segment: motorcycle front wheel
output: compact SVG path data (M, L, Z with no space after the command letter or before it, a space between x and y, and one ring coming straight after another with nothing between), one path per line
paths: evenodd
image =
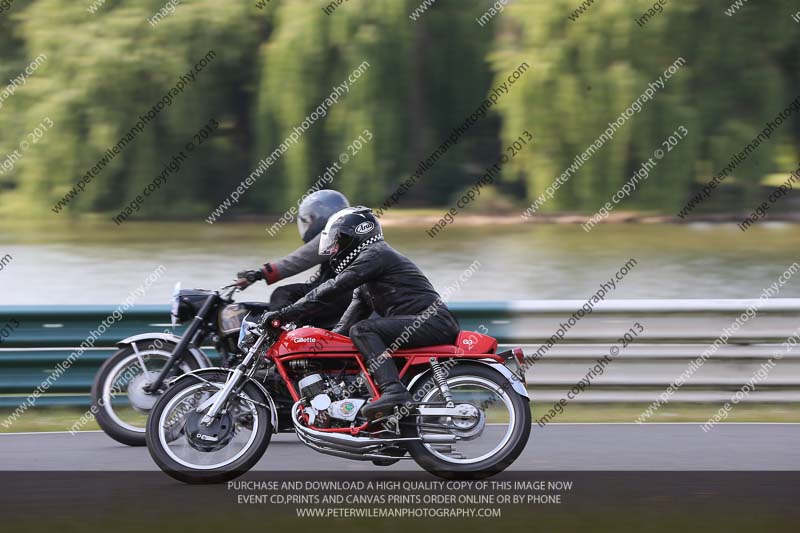
M144 392L144 387L156 377L169 359L176 345L171 342L154 340L147 343L140 342L138 352L131 344L123 347L101 365L94 379L91 390L91 410L99 426L108 436L121 443L132 446L144 446L147 415L158 398L158 394ZM187 354L175 367L175 374L181 374L200 368L195 359Z
M471 404L477 408L478 415L474 420L464 419L454 422L446 417L434 418L411 415L401 420L404 437L423 438L406 444L411 455L420 466L434 475L447 479L481 479L497 474L512 464L522 452L527 444L531 430L531 416L528 399L517 393L502 374L488 366L457 364L448 370L445 379L455 404ZM433 376L429 376L418 381L411 392L415 400L423 403L440 404L445 402ZM458 439L453 443L429 442L435 438L454 434ZM425 435L434 436L425 440Z
M231 397L223 412L207 425L201 422L210 405L203 404L225 384L229 373L208 371L196 376L182 378L168 388L155 404L148 419L146 437L148 449L153 459L162 470L173 478L186 483L221 483L238 477L254 466L267 450L273 430L268 400L260 388L252 382L246 383L239 395Z

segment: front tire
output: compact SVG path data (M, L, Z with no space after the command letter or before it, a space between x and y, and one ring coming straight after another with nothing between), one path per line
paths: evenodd
M91 411L101 429L111 438L123 444L131 446L146 446L145 432L147 414L157 398L157 394L149 399L140 389L147 377L140 365L144 364L149 374L159 371L164 365L174 350L176 343L154 339L145 345L140 341L141 348L138 353L131 344L124 346L102 364L96 375L91 388ZM175 368L180 374L201 368L190 354L186 353ZM123 389L126 394L123 401L111 401Z
M163 471L175 479L190 484L221 483L236 478L251 469L261 458L269 445L273 431L270 410L263 405L269 405L269 400L255 383L247 382L241 391L244 396L256 404L243 399L230 399L227 411L234 414L220 417L211 435L197 433L197 419L204 413L197 413L195 409L226 383L229 373L209 370L196 376L182 378L168 388L155 404L148 419L146 437L148 449L152 458Z
M432 445L417 441L407 442L407 448L417 464L432 474L445 479L483 479L503 471L517 459L527 444L531 430L531 416L528 399L522 396L513 389L507 378L492 368L481 364L457 364L448 371L446 380L456 403L465 402L481 405L479 409L483 414L484 427L477 436L468 431L460 434L465 438L454 446L454 452L444 452ZM468 445L478 443L484 432L500 434L503 430L497 431L499 424L485 423L491 420L498 420L506 417L509 425L492 449L491 439L485 450L475 451L475 457L460 456L465 452L456 449L463 444ZM444 401L431 374L417 383L411 391L415 401L434 403ZM416 417L412 414L402 423L404 437L420 437L423 430L416 426ZM491 392L495 392L497 399L492 402L487 401ZM488 392L484 399L479 401L481 388ZM459 434L458 430L451 433Z

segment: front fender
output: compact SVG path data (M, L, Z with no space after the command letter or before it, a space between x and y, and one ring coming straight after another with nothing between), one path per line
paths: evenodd
M201 381L205 381L204 373L209 375L221 372L232 373L233 369L218 367L211 367L196 370L180 375L172 379L169 383L170 386L183 380L195 378L200 378ZM263 393L270 407L270 414L273 433L278 433L278 421L277 408L275 403L271 396L263 384L253 379L247 379L256 385Z
M488 366L494 369L504 376L511 384L515 392L530 401L530 398L526 387L514 373L504 365L491 360L471 359L463 359L458 361L458 364L467 365L481 365ZM418 380L432 372L431 367L425 371L413 377L408 386L408 390L412 389L415 384Z
M138 350L138 343L159 340L176 344L180 342L181 338L173 334L163 333L144 333L129 337L118 342L117 346L123 347L127 345L132 345L137 352ZM202 350L195 346L190 345L186 348L200 368L207 368L212 366L210 360Z

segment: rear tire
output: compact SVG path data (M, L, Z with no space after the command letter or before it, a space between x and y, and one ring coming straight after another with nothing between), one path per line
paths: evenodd
M432 474L445 479L463 479L470 480L487 478L504 470L518 458L526 446L530 435L532 422L528 399L522 396L513 389L505 376L488 366L477 364L458 364L449 371L447 378L448 383L455 378L470 376L490 381L507 392L514 414L514 427L508 440L503 447L491 456L478 462L467 464L456 464L437 457L421 441L412 441L405 444L417 464ZM419 391L433 389L438 391L432 374L419 381L411 391L416 400L423 395ZM418 429L410 424L406 424L403 430L403 437L419 437ZM414 415L410 415L407 420L411 423L415 421Z
M126 427L107 410L104 398L110 375L117 367L127 359L134 357L136 353L131 345L126 345L120 349L100 366L92 385L91 392L91 411L101 429L111 438L123 444L131 446L146 446L145 432L146 423L142 423L141 427ZM180 374L201 368L190 354L185 353L177 369ZM162 345L158 347L157 352L169 354L173 352L176 344L172 342L162 341ZM143 342L139 353L146 355L153 353L156 348L150 341L145 347ZM164 356L165 363L169 355Z

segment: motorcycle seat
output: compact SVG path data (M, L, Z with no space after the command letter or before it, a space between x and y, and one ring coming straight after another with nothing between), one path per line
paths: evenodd
M461 331L457 337L456 342L451 345L440 345L401 349L394 352L396 355L415 354L425 353L426 354L449 354L453 355L476 354L490 354L495 353L498 345L497 340L492 337L475 332L469 331Z

